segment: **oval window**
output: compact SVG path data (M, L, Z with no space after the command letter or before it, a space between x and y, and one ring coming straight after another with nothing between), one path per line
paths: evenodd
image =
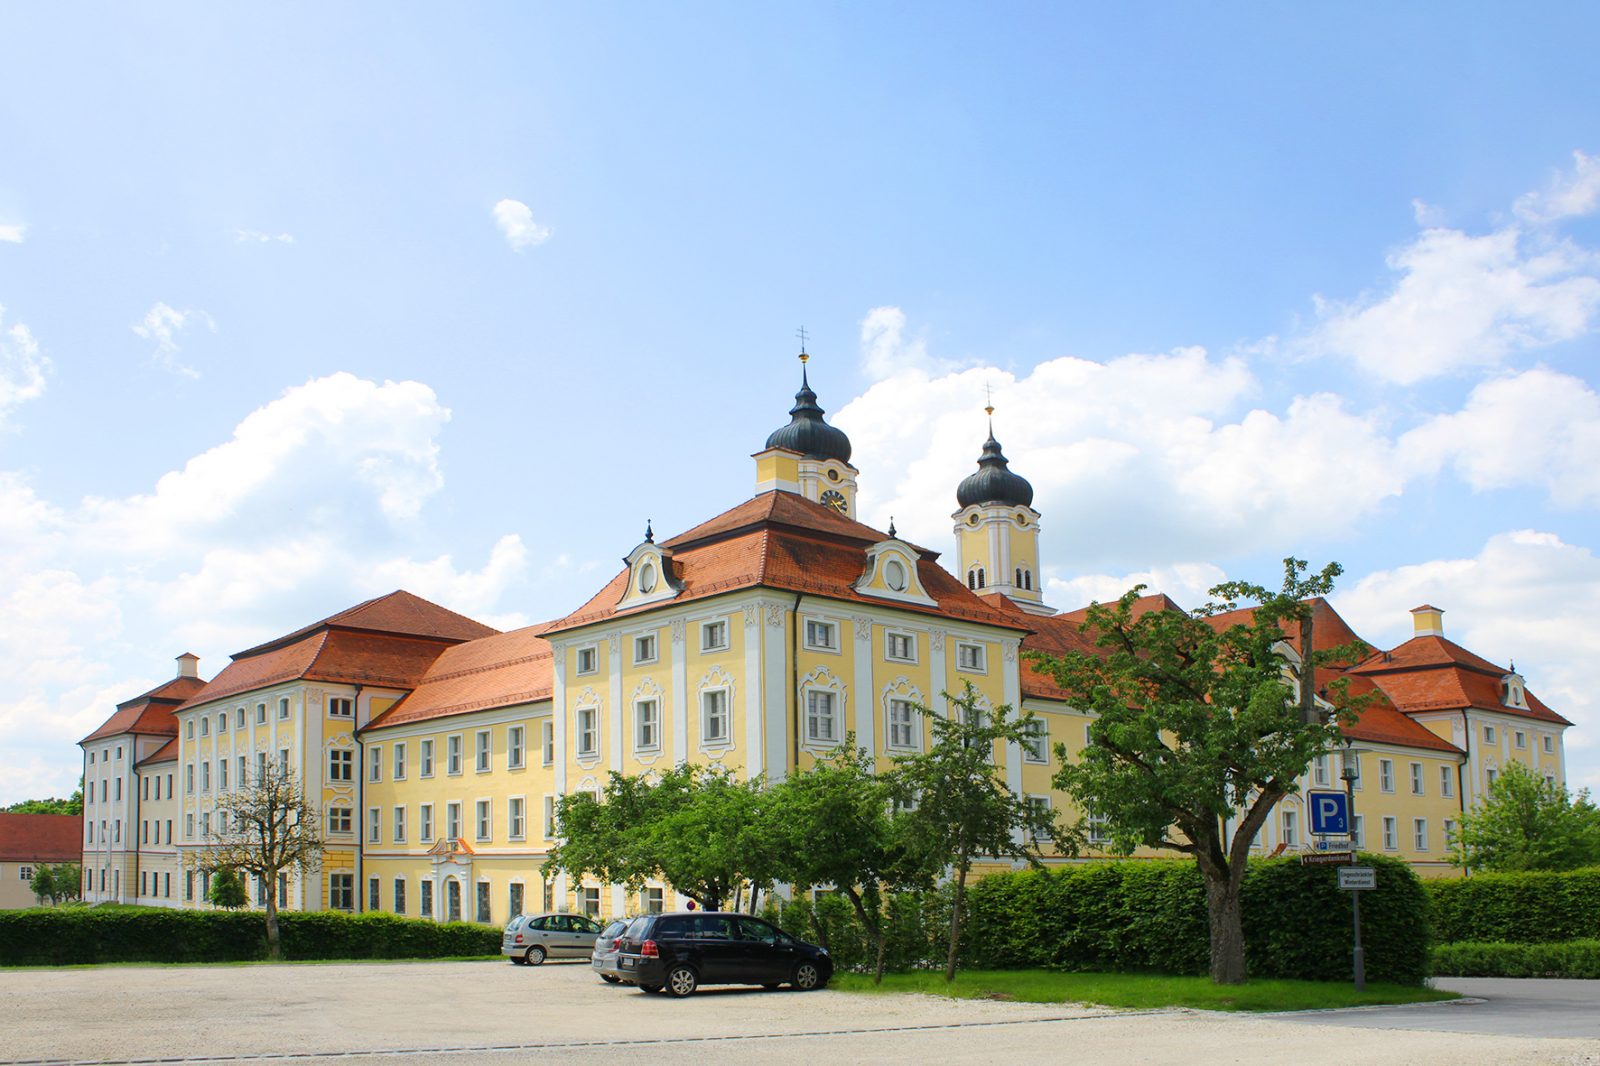
M907 571L903 564L897 560L889 560L885 567L885 581L889 588L895 591L903 591L907 588L908 582Z
M643 594L648 594L654 591L657 581L656 569L652 563L646 562L640 567L638 579L638 589Z

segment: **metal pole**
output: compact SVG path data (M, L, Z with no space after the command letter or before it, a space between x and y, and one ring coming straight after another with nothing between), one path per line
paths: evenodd
M1364 991L1366 986L1364 959L1364 950L1361 939L1360 897L1362 893L1358 890L1352 890L1353 924L1353 965L1354 987L1357 992ZM1347 812L1350 822L1348 828L1353 832L1355 825L1355 806L1354 791L1355 777L1347 777ZM1358 863L1358 853L1352 838L1351 857L1352 867Z

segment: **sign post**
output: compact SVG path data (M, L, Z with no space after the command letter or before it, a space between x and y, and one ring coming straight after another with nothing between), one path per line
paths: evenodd
M1361 891L1376 889L1376 872L1374 868L1357 866L1356 839L1351 836L1350 866L1339 869L1339 888L1351 891L1353 916L1353 974L1355 991L1364 991L1366 986L1363 946L1361 942L1361 924L1359 903ZM1354 804L1354 788L1359 775L1359 753L1346 739L1340 775L1346 786L1344 810L1344 832L1350 833L1353 828ZM1336 793L1314 794L1313 817L1314 821L1318 807L1314 797L1333 797ZM1330 816L1336 812L1329 807Z

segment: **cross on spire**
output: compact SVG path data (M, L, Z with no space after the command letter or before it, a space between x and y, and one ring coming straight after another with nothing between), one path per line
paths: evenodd
M808 361L808 356L806 352L806 344L809 336L807 330L802 326L796 332L796 336L800 342L800 358L802 362Z

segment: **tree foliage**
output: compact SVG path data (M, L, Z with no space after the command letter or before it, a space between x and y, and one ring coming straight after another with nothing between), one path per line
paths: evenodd
M80 863L64 862L56 864L43 864L35 867L30 887L38 902L54 905L67 901L81 898L82 874Z
M1247 972L1239 896L1251 844L1278 802L1292 791L1314 757L1331 750L1340 739L1340 725L1354 720L1365 699L1350 697L1342 681L1330 685L1331 710L1318 714L1313 668L1353 660L1366 652L1359 643L1314 653L1314 598L1329 594L1341 569L1336 563L1308 576L1305 561L1289 558L1279 591L1237 581L1210 590L1216 601L1191 614L1173 610L1133 611L1144 586L1129 591L1115 605L1091 605L1082 631L1094 639L1096 651L1030 656L1094 716L1086 745L1076 761L1058 744L1062 764L1053 781L1103 824L1114 852L1127 854L1139 846L1191 854L1205 877L1211 936L1211 975L1219 983L1240 983ZM1237 609L1241 600L1256 603L1248 621L1224 626L1211 619ZM1292 635L1307 652L1303 660L1286 643Z
M243 880L235 870L225 867L216 871L211 880L207 900L215 906L228 910L244 909L248 902L246 890Z
M243 787L223 794L217 800L211 832L188 861L196 868L218 874L222 871L253 874L265 887L265 917L269 958L280 958L277 881L280 873L293 872L303 878L319 870L323 848L318 808L306 799L293 772L270 762Z
M1 809L5 813L28 814L57 814L78 816L82 814L83 799L81 787L70 797L65 799L59 798L33 799L19 801Z
M1461 815L1451 862L1473 870L1505 872L1539 870L1567 870L1600 863L1600 812L1584 789L1574 795L1514 760L1502 768L1484 801Z

